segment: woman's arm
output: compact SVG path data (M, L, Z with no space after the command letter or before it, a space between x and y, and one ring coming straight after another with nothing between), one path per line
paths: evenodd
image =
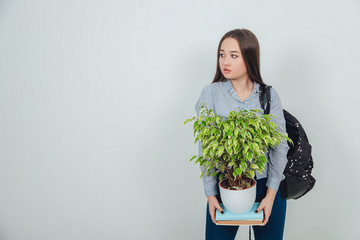
M206 107L209 109L214 109L214 106L212 93L210 84L203 88L199 98L196 103L195 108L197 115L197 117L199 117L200 111L200 106L204 104L205 101L206 103ZM217 183L217 176L207 176L205 173L202 178L203 183L204 187L204 191L206 196L214 196L218 194ZM198 142L198 154L199 156L203 156L202 150L202 144L200 140ZM216 170L214 166L210 171L209 175ZM204 165L200 167L201 171L203 172Z
M259 206L256 210L256 212L263 210L264 212L264 216L263 225L266 225L268 221L271 214L272 209L274 200L279 187L280 183L285 177L283 173L287 163L287 154L289 147L286 140L283 140L280 145L274 148L269 150L269 164L266 187L267 185L267 192L265 198L261 202ZM271 99L270 114L274 114L277 118L271 117L271 121L277 124L278 128L281 133L286 133L286 124L283 112L282 104L278 95L274 88L271 88Z
M267 181L266 186L278 192L278 190L280 183L285 177L283 173L284 170L288 161L287 157L287 153L289 149L289 147L286 140L283 140L280 145L274 148L269 150L269 164ZM275 114L276 118L271 117L271 121L277 124L278 128L281 133L286 133L286 124L285 120L282 106L280 98L275 89L271 87L271 103L270 114Z

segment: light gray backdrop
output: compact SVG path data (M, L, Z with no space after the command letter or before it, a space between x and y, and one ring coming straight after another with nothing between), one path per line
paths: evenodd
M322 1L154 1L2 1L0 6L0 240L155 239L204 239L206 202L198 166L189 162L189 158L197 152L191 125L183 125L184 120L195 115L195 104L203 87L212 81L215 71L217 45L224 33L235 28L247 28L254 32L259 39L261 50L261 71L264 81L277 89L284 107L298 118L305 128L313 148L314 167L313 174L317 180L314 190L301 199L288 201L285 239L360 239L358 200L359 138L359 96L359 36L360 8L359 1L352 0ZM247 227L241 227L236 239L247 239Z

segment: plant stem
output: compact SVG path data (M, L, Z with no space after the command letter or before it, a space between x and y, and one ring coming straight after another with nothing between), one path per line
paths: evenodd
M228 181L229 179L229 184L231 188L233 184L232 183L231 175L229 171L229 169L226 169L229 177Z

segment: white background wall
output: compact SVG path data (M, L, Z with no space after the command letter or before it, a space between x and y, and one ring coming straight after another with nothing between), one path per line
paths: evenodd
M303 198L289 201L284 239L360 239L358 200L360 196L357 177L359 166L358 147L360 132L358 126L359 79L360 3L354 0L320 1L152 1L10 1L2 0L0 6L0 240L155 239L204 239L206 202L198 166L189 162L189 158L197 152L191 125L183 125L184 120L195 115L195 104L203 87L212 81L215 71L217 45L224 33L236 28L248 28L259 38L261 50L261 71L264 81L277 89L284 107L299 119L307 133L313 148L315 188ZM241 227L236 239L247 239L247 227Z

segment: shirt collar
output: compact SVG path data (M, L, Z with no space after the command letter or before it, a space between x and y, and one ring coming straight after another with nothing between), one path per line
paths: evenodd
M234 91L231 81L229 79L225 79L222 83L225 90L229 91L233 90L231 91ZM254 82L254 89L255 93L259 93L260 91L260 84L256 82Z

